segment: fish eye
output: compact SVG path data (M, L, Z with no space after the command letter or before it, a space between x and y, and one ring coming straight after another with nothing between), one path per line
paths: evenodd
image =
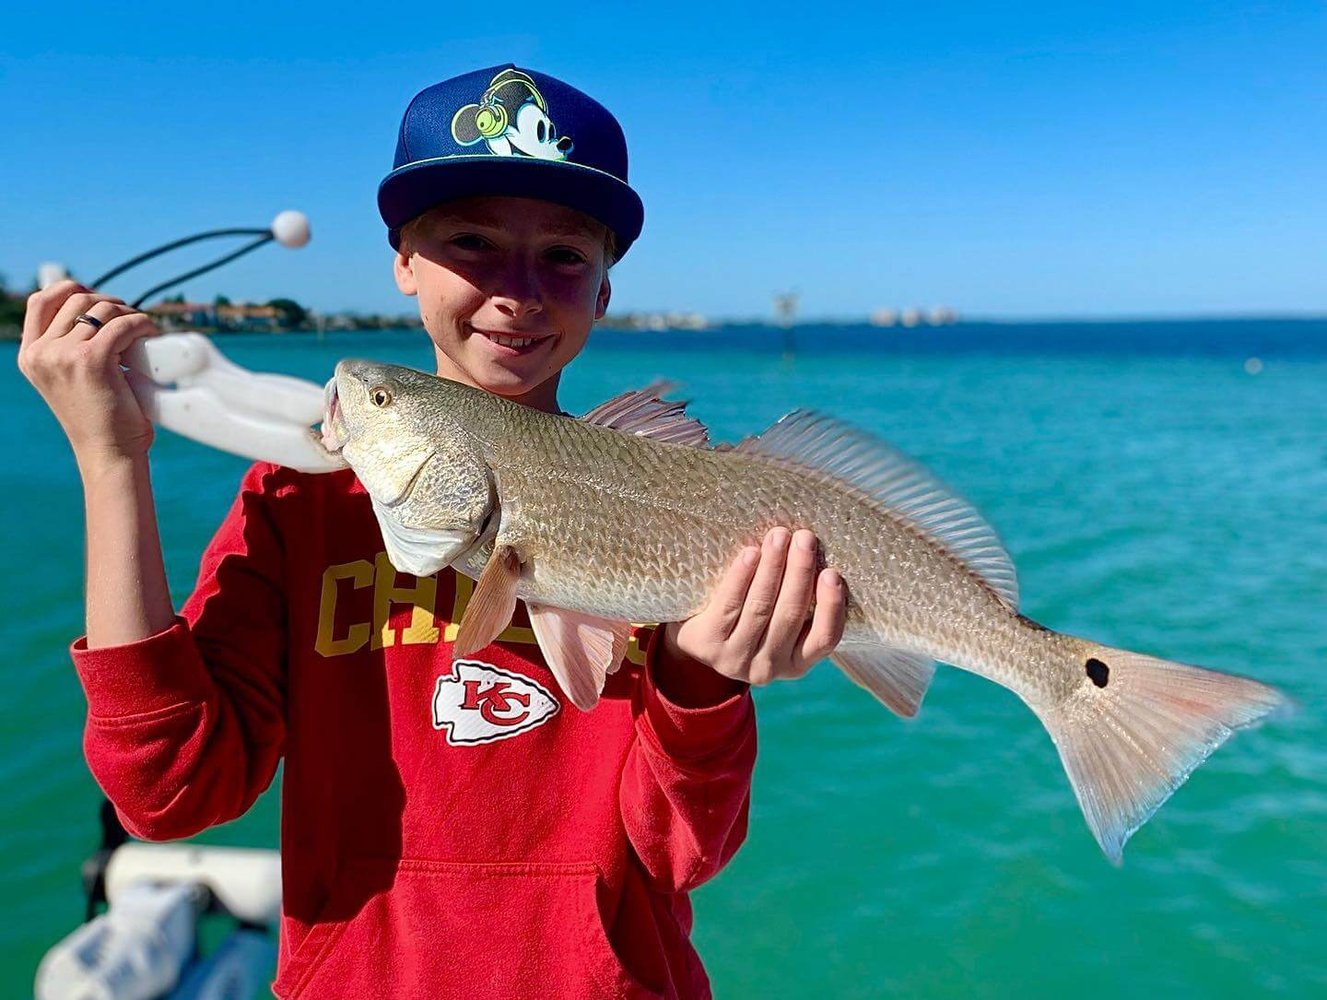
M370 398L373 404L377 407L384 407L390 404L392 400L392 395L384 386L378 386L370 390Z

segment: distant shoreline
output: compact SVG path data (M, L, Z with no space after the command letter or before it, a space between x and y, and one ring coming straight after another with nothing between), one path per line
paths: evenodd
M804 319L786 328L770 321L741 319L713 320L703 328L670 327L662 329L646 329L602 320L594 329L644 341L662 338L672 341L689 339L710 340L715 334L732 333L765 336L775 342L790 332L795 339L801 331L838 330L852 333L855 340L876 339L883 343L971 340L972 335L985 331L997 342L1001 333L1023 331L1088 331L1105 328L1156 329L1263 327L1321 328L1327 338L1327 315L1296 315L1272 314L1245 316L1010 318L967 318L946 326L889 327L875 326L865 319ZM226 339L232 337L299 337L413 330L423 330L419 323L377 321L353 325L328 323L321 331L314 323L280 330L249 330L194 326L178 328ZM21 327L15 323L0 324L0 342L20 340Z

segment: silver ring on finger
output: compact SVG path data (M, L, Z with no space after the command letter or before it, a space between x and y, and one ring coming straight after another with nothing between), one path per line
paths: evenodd
M86 313L79 313L74 320L74 327L80 323L87 323L97 330L101 329L104 325L104 321L97 318Z

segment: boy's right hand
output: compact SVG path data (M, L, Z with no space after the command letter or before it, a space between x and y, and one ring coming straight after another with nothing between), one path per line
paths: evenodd
M113 297L96 293L71 280L64 280L28 297L18 361L19 369L44 398L65 431L81 468L145 456L153 438L153 429L119 364L126 350L139 339L161 332L148 316ZM103 322L101 327L76 318L83 313Z

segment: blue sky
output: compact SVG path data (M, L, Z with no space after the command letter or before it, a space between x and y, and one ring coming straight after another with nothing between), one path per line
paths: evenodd
M39 260L63 260L86 278L154 244L205 228L265 224L280 208L299 207L312 217L315 240L297 254L274 247L184 288L192 296L264 299L287 293L318 308L402 312L412 304L397 294L373 195L391 160L400 113L414 92L446 76L508 60L560 76L602 100L624 123L632 154L632 182L646 202L645 233L615 274L616 309L680 308L733 317L767 316L772 291L799 289L806 316L861 317L877 306L949 304L974 317L1327 313L1327 4L1133 3L1108 4L662 4L644 12L606 3L395 6L392 18L358 3L187 5L11 5L0 36L0 272L26 286ZM113 287L128 295L223 248L217 245Z

